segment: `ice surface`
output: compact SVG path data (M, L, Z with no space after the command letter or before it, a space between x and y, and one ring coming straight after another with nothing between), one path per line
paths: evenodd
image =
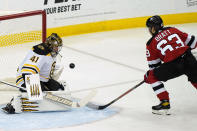
M62 61L65 67L65 69L60 79L66 79L74 97L81 97L89 91L95 88L98 90L98 94L92 101L102 104L106 104L140 82L143 78L144 73L148 68L145 55L145 45L150 36L147 29L143 28L138 28L132 29L104 32L96 33L67 37L64 38L64 46L61 53L64 56ZM166 88L170 94L172 110L171 108L172 115L166 116L153 115L151 112L151 106L159 103L154 93L148 84L144 84L139 87L106 109L113 111L115 107L121 108L120 112L106 119L102 119L91 123L87 122L86 124L67 126L58 125L47 129L38 129L35 131L93 131L154 131L196 131L197 129L196 125L197 121L197 91L187 80L185 76L180 77L164 83ZM28 52L26 47L19 50L15 49L1 51L1 53L11 52L16 55L11 55L7 61L17 62L15 56L21 59ZM192 24L174 25L181 30L197 36L197 24ZM2 67L7 69L1 69L0 77L15 75L14 70L17 64L9 65L10 71L1 63ZM37 114L30 116L40 119L42 115L49 115L49 117L53 117L57 120L59 116L47 114ZM70 70L69 66L70 63L75 63L75 68ZM99 117L99 112L90 112L90 114ZM9 115L0 119L10 119L14 116ZM30 126L33 124L37 125L37 123L30 122L25 126ZM1 120L0 125L4 124L5 127L7 122ZM84 115L83 111L78 111L79 114L78 119L80 115ZM25 116L19 119L29 120L27 116ZM45 125L50 126L54 125L54 121L50 124ZM0 127L7 130L8 128ZM7 123L8 127L11 123ZM61 112L65 115L67 113ZM87 117L91 117L88 114ZM78 120L74 120L75 123Z
M120 109L114 108L110 108L103 110L97 110L86 107L82 107L84 108L73 109L68 111L56 112L48 112L34 113L26 112L28 113L14 114L7 114L1 111L0 114L0 129L3 129L8 131L11 130L16 130L20 131L23 130L42 129L52 128L59 127L73 126L90 123L110 117L118 113Z

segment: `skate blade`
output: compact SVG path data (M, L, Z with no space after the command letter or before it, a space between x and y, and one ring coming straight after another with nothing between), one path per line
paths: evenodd
M171 115L171 114L168 109L163 109L165 110L152 110L152 113L158 115Z
M7 114L10 114L5 108L4 106L3 108L1 108L2 111Z

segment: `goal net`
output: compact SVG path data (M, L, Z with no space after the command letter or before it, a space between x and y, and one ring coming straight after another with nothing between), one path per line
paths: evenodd
M0 26L1 30L0 37L0 47L13 45L25 43L30 42L43 40L44 41L46 37L46 15L44 11L40 10L36 11L34 11L19 13L7 15L1 15L0 18Z
M40 10L35 10L37 11L30 11L26 12L14 13L10 12L5 14L0 13L0 67L0 80L4 80L7 82L15 82L16 71L18 66L24 58L24 57L31 48L33 45L38 44L45 41L46 37L46 14L44 11ZM1 84L0 83L0 91L3 90L13 90L7 86Z

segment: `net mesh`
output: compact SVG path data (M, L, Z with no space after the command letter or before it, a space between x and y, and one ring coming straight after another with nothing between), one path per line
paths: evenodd
M10 83L15 84L15 77L17 68L20 63L24 58L27 53L32 47L33 45L41 43L43 40L43 34L45 35L46 35L46 30L45 32L44 30L45 34L43 32L43 15L42 13L38 13L38 11L34 11L37 13L32 12L25 12L25 15L21 15L21 12L17 14L18 13L13 14L9 14L9 16L13 16L13 18L12 17L8 17L7 18L8 14L4 15L1 14L0 19L0 67L0 80L2 80ZM0 83L0 91L15 91L16 89L5 85Z
M10 14L2 15L1 13L0 20L0 29L1 27L0 34L0 47L5 46L9 46L13 45L26 43L31 42L38 42L43 40L43 35L45 35L46 33L47 32L42 30L44 29L43 26L47 26L45 25L47 24L43 25L43 20L47 20L45 19L43 19L43 11L32 11L30 12L21 12L17 14ZM44 32L44 34L42 33Z
M42 40L42 32L40 31L32 31L28 32L24 32L13 34L8 35L4 35L0 36L0 47L8 46L12 46L17 44L21 44L31 42L38 42Z

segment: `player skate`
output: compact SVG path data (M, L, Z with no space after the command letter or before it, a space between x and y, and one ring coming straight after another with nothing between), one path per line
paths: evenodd
M155 106L152 106L152 112L153 114L164 115L170 115L169 111L170 107L170 104L168 100L162 100L160 104Z

